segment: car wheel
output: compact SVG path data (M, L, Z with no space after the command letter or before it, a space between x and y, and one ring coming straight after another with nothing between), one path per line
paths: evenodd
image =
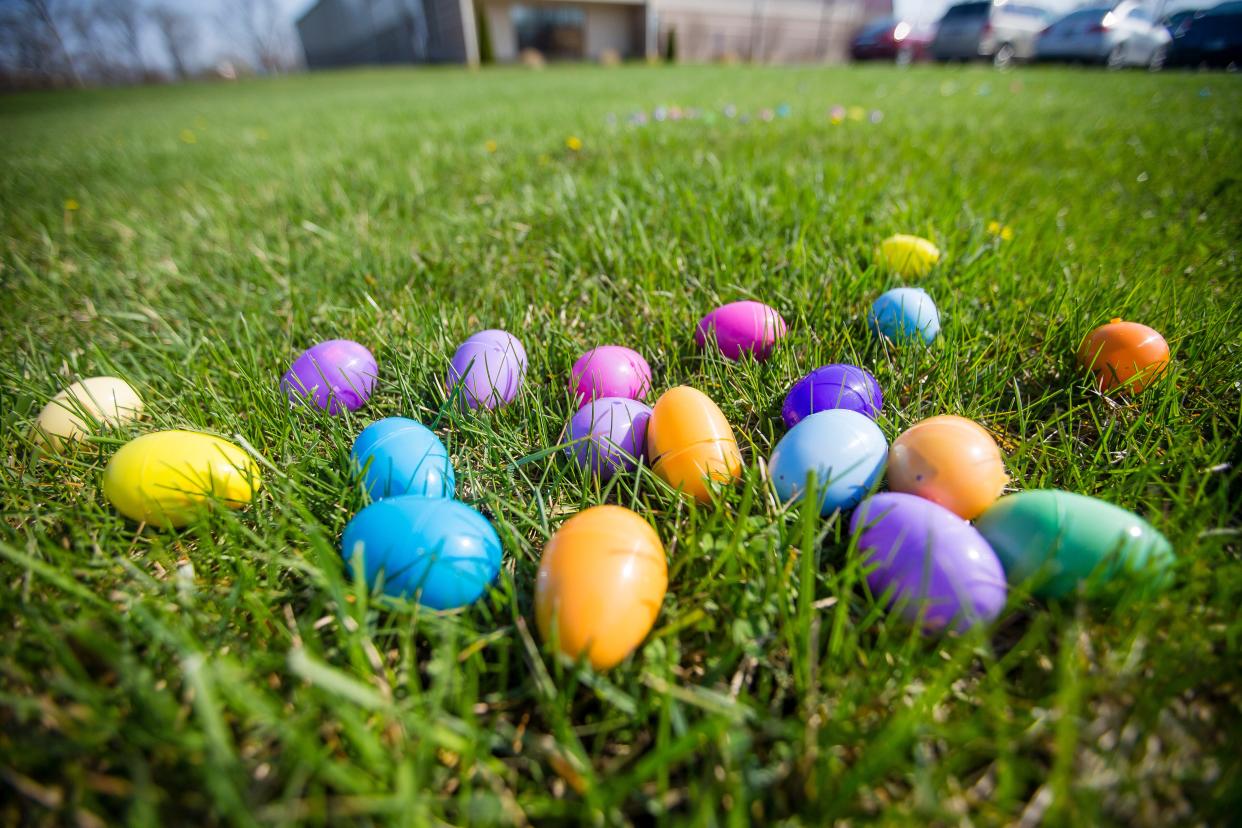
M1015 55L1015 50L1012 44L1008 43L1003 43L997 49L993 57L994 66L999 69L1004 69L1008 68L1013 64Z
M1116 44L1108 54L1106 60L1106 67L1111 70L1121 69L1124 65L1125 57L1125 48L1124 44Z
M1148 63L1148 67L1149 71L1156 72L1163 69L1167 58L1167 46L1161 45L1154 50Z

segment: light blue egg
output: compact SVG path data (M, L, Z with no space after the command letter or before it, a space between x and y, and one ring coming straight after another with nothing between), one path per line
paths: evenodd
M433 432L415 420L399 417L389 417L370 424L358 435L351 452L351 460L355 468L361 472L363 483L373 501L395 496L411 495L452 499L455 493L455 474L448 454L442 442Z
M939 333L940 323L938 311L931 297L924 290L917 288L896 288L881 295L873 304L868 318L869 326L873 332L895 341L918 337L929 345Z
M853 507L865 497L883 470L888 450L887 441L878 426L868 417L848 409L831 409L811 414L800 421L779 441L769 460L769 472L781 501L797 500L805 493L809 472L815 471L817 488L822 492L820 510L822 515Z
M361 510L347 525L342 538L342 555L352 571L355 556L362 555L362 575L373 590L382 578L382 592L392 596L415 599L422 605L438 610L457 608L472 603L480 597L499 572L502 550L499 538L489 521L471 507L454 500L400 495L374 503Z

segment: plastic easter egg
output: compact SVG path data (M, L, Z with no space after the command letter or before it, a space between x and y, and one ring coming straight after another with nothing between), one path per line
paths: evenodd
M373 501L393 496L414 495L436 498L452 498L455 493L455 475L448 453L440 439L429 429L414 420L400 417L389 417L370 424L360 433L351 450L351 462L361 473L363 483Z
M889 453L888 480L890 489L918 496L939 504L965 519L974 519L999 498L1008 480L1000 450L995 441L983 427L968 419L952 415L941 415L922 420L904 431L893 443Z
M704 503L710 500L709 482L729 483L741 476L741 457L733 432L723 414L711 399L695 388L680 386L668 390L656 401L648 427L647 440L647 456L655 473L673 487Z
M882 394L876 379L865 369L849 364L830 364L816 369L798 381L786 396L782 409L782 417L787 427L792 428L801 420L813 413L834 409L847 409L873 419L879 415L882 407Z
M454 393L460 383L462 403L469 408L493 409L511 402L516 396L522 385L528 365L525 349L516 337L502 330L485 330L470 337L457 350L452 358L447 381L449 394Z
M571 371L570 390L579 405L588 400L610 397L628 398L637 400L645 398L650 388L651 380L651 370L645 359L637 352L621 346L606 345L594 348L583 354L574 364Z
M785 321L776 310L765 304L754 301L740 301L724 305L710 312L699 321L695 335L696 343L701 347L706 347L710 341L714 340L722 355L731 360L739 360L744 353L751 353L756 360L763 361L769 357L778 341L785 336L787 328Z
M120 448L106 466L103 477L103 493L122 514L134 521L162 526L180 527L189 523L205 510L221 504L229 508L240 508L248 504L260 488L261 478L258 465L243 449L225 439L198 432L171 430L147 434L130 441Z
M916 277L926 275L938 261L940 257L940 250L929 240L914 235L897 234L881 242L880 257L883 263L888 269L905 277Z
M143 401L136 391L124 380L114 377L92 377L75 382L55 395L43 408L37 418L33 437L40 446L55 451L63 449L67 444L79 440L99 427L112 428L137 419L143 410Z
M930 501L902 493L880 493L864 501L852 515L851 532L860 533L858 546L869 568L867 580L873 596L889 595L889 606L897 608L908 622L921 624L925 630L965 630L977 624L990 622L1000 614L1006 602L1007 586L1002 565L984 537L966 521Z
M1108 324L1098 327L1089 334L1079 348L1077 356L1081 366L1095 373L1099 390L1107 392L1119 389L1132 393L1141 392L1161 376L1167 367L1170 359L1169 346L1160 333L1145 325L1114 318Z
M882 473L888 450L887 441L878 426L868 417L848 409L832 409L811 414L796 424L777 444L769 460L768 469L778 496L785 502L802 497L806 490L809 473L815 472L817 490L821 492L820 513L824 515L852 507L862 500Z
M881 295L873 304L868 317L869 328L877 335L895 342L918 338L928 345L936 338L940 329L940 324L938 311L932 299L924 290L916 288L896 288Z
M636 469L636 460L644 454L652 409L641 402L627 398L610 397L593 400L585 404L570 420L567 437L571 442L566 451L581 466L597 474L604 480L610 479L615 473Z
M293 403L308 402L333 415L361 408L372 393L378 373L377 360L366 347L354 341L339 339L322 342L307 349L293 363L282 379L282 388Z
M355 556L362 555L362 573L372 590L382 581L382 590L386 595L417 600L422 605L439 611L468 605L478 599L499 572L502 554L501 542L490 522L473 508L454 500L407 495L384 499L368 505L347 524L342 539L342 555L353 572Z
M536 621L542 639L573 659L584 657L596 670L606 670L621 662L646 638L658 615L667 589L667 567L663 545L655 530L637 514L620 506L602 505L582 511L565 522L545 545L538 572L535 590Z
M1073 592L1084 582L1092 592L1117 577L1147 576L1150 586L1165 587L1175 556L1166 538L1146 521L1131 512L1101 500L1069 492L1053 490L1033 490L1005 496L980 516L975 525L996 551L1012 585L1032 581L1034 595L1052 599Z

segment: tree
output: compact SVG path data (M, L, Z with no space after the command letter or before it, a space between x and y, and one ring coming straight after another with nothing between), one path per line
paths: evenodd
M198 33L194 22L182 13L166 5L157 5L150 9L149 15L167 53L176 78L185 79L188 75L188 64L196 46Z
M234 0L226 5L223 23L238 33L243 47L247 49L256 67L265 73L282 73L295 67L298 63L288 20L276 0Z
M102 22L112 34L116 48L114 52L115 62L125 67L132 79L141 79L145 73L145 61L142 51L141 38L144 25L145 9L131 0L98 0L96 8Z

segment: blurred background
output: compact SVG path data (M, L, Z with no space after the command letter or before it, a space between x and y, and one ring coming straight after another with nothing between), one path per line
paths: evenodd
M1126 0L1120 3L1065 0L1000 0L951 4L944 0L481 0L0 0L0 86L17 88L173 82L193 78L225 79L342 66L388 64L522 64L538 67L549 61L586 61L609 64L627 61L805 63L852 60L987 60L1003 67L1011 62L1050 59L1119 66L1237 66L1242 35L1242 2L1211 3L1200 0Z

